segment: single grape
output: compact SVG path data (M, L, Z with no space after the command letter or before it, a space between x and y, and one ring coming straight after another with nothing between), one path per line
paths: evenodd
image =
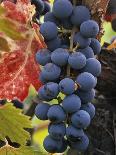
M57 83L52 82L48 82L48 83L44 85L44 90L47 92L45 93L53 97L54 98L56 98L59 93L59 87Z
M72 24L76 26L80 26L83 22L89 20L90 18L90 13L89 9L84 6L80 6L82 5L78 6L77 6L73 8L73 12L71 16L71 20Z
M73 93L74 93L75 89L75 83L72 79L68 78L64 78L64 79L60 81L59 86L59 90L63 93L67 95L69 95Z
M44 17L44 22L48 22L49 21L55 23L57 25L61 24L60 23L58 19L54 16L53 12L47 12Z
M44 139L43 145L46 151L50 153L56 153L58 148L59 142L61 146L61 142L59 141L57 141L54 139L49 135Z
M101 46L99 41L97 39L93 38L92 37L90 47L92 48L95 55L98 55L99 54L101 50Z
M63 138L61 142L59 146L58 144L57 153L64 153L66 151L67 147L67 141L64 139Z
M53 51L57 49L58 48L60 48L61 44L61 39L58 37L54 39L46 42L47 46L50 51Z
M89 47L87 47L83 49L80 49L76 52L81 52L84 56L85 54L86 59L91 58L95 57L94 56L94 53L91 47L87 46Z
M24 106L22 102L17 99L13 99L12 101L13 105L17 108L23 109Z
M97 59L93 58L89 58L88 60L87 58L86 66L82 69L84 72L88 72L92 74L92 75L96 77L100 75L101 71L101 64Z
M45 77L45 79L53 81L59 78L61 71L60 67L59 67L56 65L52 63L49 63L45 65L42 71L43 77Z
M81 90L77 91L77 94L80 98L82 102L82 103L86 103L90 102L94 99L95 95L95 90L93 89L89 91L79 91Z
M78 69L76 70L81 69L86 65L86 58L82 53L78 52L75 52L69 55L69 57L68 62L73 69Z
M89 38L84 38L81 34L80 32L79 32L75 34L73 40L75 45L77 45L81 48L85 48L90 45L91 41L91 39Z
M77 95L73 94L72 95L66 96L63 101L62 104L64 110L68 113L73 113L79 110L81 106L81 100L80 99Z
M78 128L83 128L83 129L88 127L90 124L91 119L89 114L87 114L89 113L83 110L80 110L78 111L72 115L71 119L72 125L73 125Z
M38 119L43 120L47 120L48 119L47 114L50 107L50 105L46 103L40 103L36 106L35 110L35 114Z
M66 135L67 139L73 141L77 141L80 137L84 136L84 132L83 129L75 128L74 126L70 125L66 128Z
M68 0L60 0L56 1L53 5L53 13L56 17L60 19L69 17L72 13L73 7L70 1Z
M63 109L60 105L52 105L49 110L47 115L49 120L55 123L61 123L61 122L66 120L66 114Z
M65 66L67 64L68 60L69 54L67 49L59 48L55 50L54 50L51 55L51 59L53 63L59 66Z
M89 114L91 118L92 119L95 115L95 106L93 104L89 103L85 104L82 104L81 109L87 111Z
M39 74L39 79L42 83L43 84L47 83L48 82L44 77L42 73Z
M37 11L39 11L39 13L43 13L42 12L44 9L44 4L42 0L31 0L31 4L34 4L36 8Z
M95 78L92 74L87 72L82 72L84 73L79 74L76 79L76 81L80 86L80 90L87 91L88 91L95 87L97 83L96 82Z
M49 2L45 1L44 2L44 10L42 11L42 15L45 15L46 13L51 11L51 7Z
M63 138L65 136L66 132L66 127L64 123L55 124L51 123L49 126L48 133L49 131L50 136L54 138L55 139L59 139L59 140Z
M80 31L83 36L88 38L92 38L96 37L99 31L99 25L97 24L98 23L93 20L89 20L84 22L83 22L80 27Z
M47 41L54 39L57 37L58 31L57 27L55 23L51 22L47 21L49 22L44 22L40 27L40 32Z
M88 147L89 143L89 139L88 139L87 135L84 134L84 136L80 138L81 139L76 142L71 142L71 146L72 148L77 150L80 151L85 151Z
M47 49L40 49L36 54L36 60L39 64L43 66L50 62L51 62L51 52Z

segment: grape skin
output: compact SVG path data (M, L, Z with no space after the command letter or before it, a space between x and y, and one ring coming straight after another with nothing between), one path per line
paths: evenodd
M95 115L95 108L93 104L89 103L85 104L82 104L81 109L82 110L84 110L88 112L91 118L92 119Z
M52 63L49 63L45 65L42 71L43 77L45 77L45 79L53 81L59 78L61 71L60 67L59 67L56 65Z
M72 79L68 78L64 78L64 79L60 81L59 86L59 90L63 93L67 95L68 95L72 94L75 90L75 83Z
M79 32L75 34L73 40L75 45L79 45L80 48L85 48L90 45L91 41L91 39L89 38L84 38L81 34L80 32Z
M56 17L60 19L69 17L72 13L73 7L70 1L68 0L59 0L55 2L53 6L53 13Z
M89 114L85 111L83 110L79 110L79 111L73 114L71 118L72 125L73 125L78 128L83 128L81 129L87 128L90 124L91 119Z
M66 96L63 101L62 104L63 108L65 111L65 112L69 113L73 113L79 110L81 106L81 101L79 97L77 95L73 94L72 95Z
M48 118L51 122L58 123L60 123L66 120L66 114L63 109L60 105L54 105L50 107L48 111L48 115L47 113Z
M51 59L53 63L59 66L65 66L67 64L69 55L68 50L61 48L57 48L57 49L53 51L51 55Z
M71 16L71 20L72 24L76 26L80 26L83 22L90 19L90 13L88 9L89 8L87 8L84 6L76 6L75 8L74 6L73 12Z
M68 62L73 69L77 69L78 70L83 68L86 64L86 58L82 53L78 52L73 52L75 53L70 54L68 61Z
M80 98L83 104L84 103L92 102L93 98L94 100L95 95L95 91L96 90L92 89L89 91L79 91L81 90L77 91L77 94Z
M77 50L77 52L81 52L84 56L85 54L86 59L90 58L94 58L94 53L91 47L87 46L89 47L85 47L87 48Z
M50 136L57 140L57 139L60 140L65 136L66 132L66 127L64 123L54 124L51 123L49 126L48 133L49 131Z
M88 20L88 21L83 22L80 27L80 32L83 36L88 38L92 38L96 37L99 31L99 26L96 22L92 20Z
M101 51L101 47L100 43L97 39L93 38L92 37L90 47L92 48L95 55L101 54L100 53Z
M100 75L101 71L101 64L97 59L93 58L89 58L88 60L87 58L86 65L83 69L84 72L88 72L92 74L92 75L96 77Z
M57 38L52 39L54 40L46 41L47 46L50 51L53 51L57 49L58 48L60 48L61 44L61 40L58 36Z
M40 27L40 32L47 41L51 40L57 37L58 32L56 24L52 23L54 22L49 22L48 20L48 22L44 22Z
M96 82L95 78L92 74L87 72L82 72L84 73L79 74L76 79L77 84L81 85L80 86L80 90L87 91L89 91L90 90L96 86Z
M36 106L35 113L36 117L41 120L47 120L48 119L47 114L50 107L50 105L46 103L40 103Z
M43 66L50 62L51 62L51 52L47 49L40 49L36 54L36 60L39 64Z

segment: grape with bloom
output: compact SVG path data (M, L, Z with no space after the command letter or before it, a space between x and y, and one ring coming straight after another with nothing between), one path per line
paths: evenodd
M53 6L52 12L48 12L44 18L44 23L40 27L40 32L43 36L46 43L47 47L46 49L39 50L36 55L36 59L39 64L43 66L40 78L44 84L38 91L38 95L42 102L38 104L35 111L35 115L41 120L49 120L50 122L48 127L48 131L49 135L44 139L43 145L46 151L50 153L62 153L69 147L76 150L81 151L85 151L88 147L89 143L89 139L84 131L90 124L95 114L95 108L92 102L95 96L95 87L97 83L97 78L101 72L101 66L100 62L96 59L96 55L100 54L101 47L99 42L96 38L99 32L99 27L96 21L91 19L91 14L89 10L86 6L80 5L73 6L72 1L68 0L55 0ZM52 104L47 102L52 100L55 99L56 103ZM66 29L68 33L69 29L71 33L66 34Z

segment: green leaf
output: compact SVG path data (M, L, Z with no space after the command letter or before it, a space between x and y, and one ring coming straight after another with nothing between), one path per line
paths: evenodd
M0 37L0 50L3 51L7 52L11 50L10 49L7 41L5 38Z
M5 106L0 107L0 139L4 141L6 137L9 137L12 142L14 142L18 143L22 145L26 143L26 141L30 138L30 134L26 131L25 132L24 128L29 128L33 127L31 125L31 121L30 121L28 116L26 116L21 113L22 111L23 110L18 110L20 109L14 107L11 103L8 103L4 105Z
M5 146L4 145L1 149L0 147L0 155L45 155L43 153L37 150L38 151L34 150L34 148L33 147L23 146L19 148L15 148L8 145Z
M0 21L0 31L3 32L12 39L15 40L19 40L24 39L23 35L18 31L16 25L11 21L7 19L3 18L1 18Z

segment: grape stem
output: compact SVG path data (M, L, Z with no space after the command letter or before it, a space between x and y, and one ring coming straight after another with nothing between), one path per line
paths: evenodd
M70 42L70 46L69 53L72 52L73 52L73 38L76 30L75 26L74 26L71 32ZM67 68L67 77L70 77L70 65L68 63ZM75 7L76 3L76 0L73 0L73 4Z

